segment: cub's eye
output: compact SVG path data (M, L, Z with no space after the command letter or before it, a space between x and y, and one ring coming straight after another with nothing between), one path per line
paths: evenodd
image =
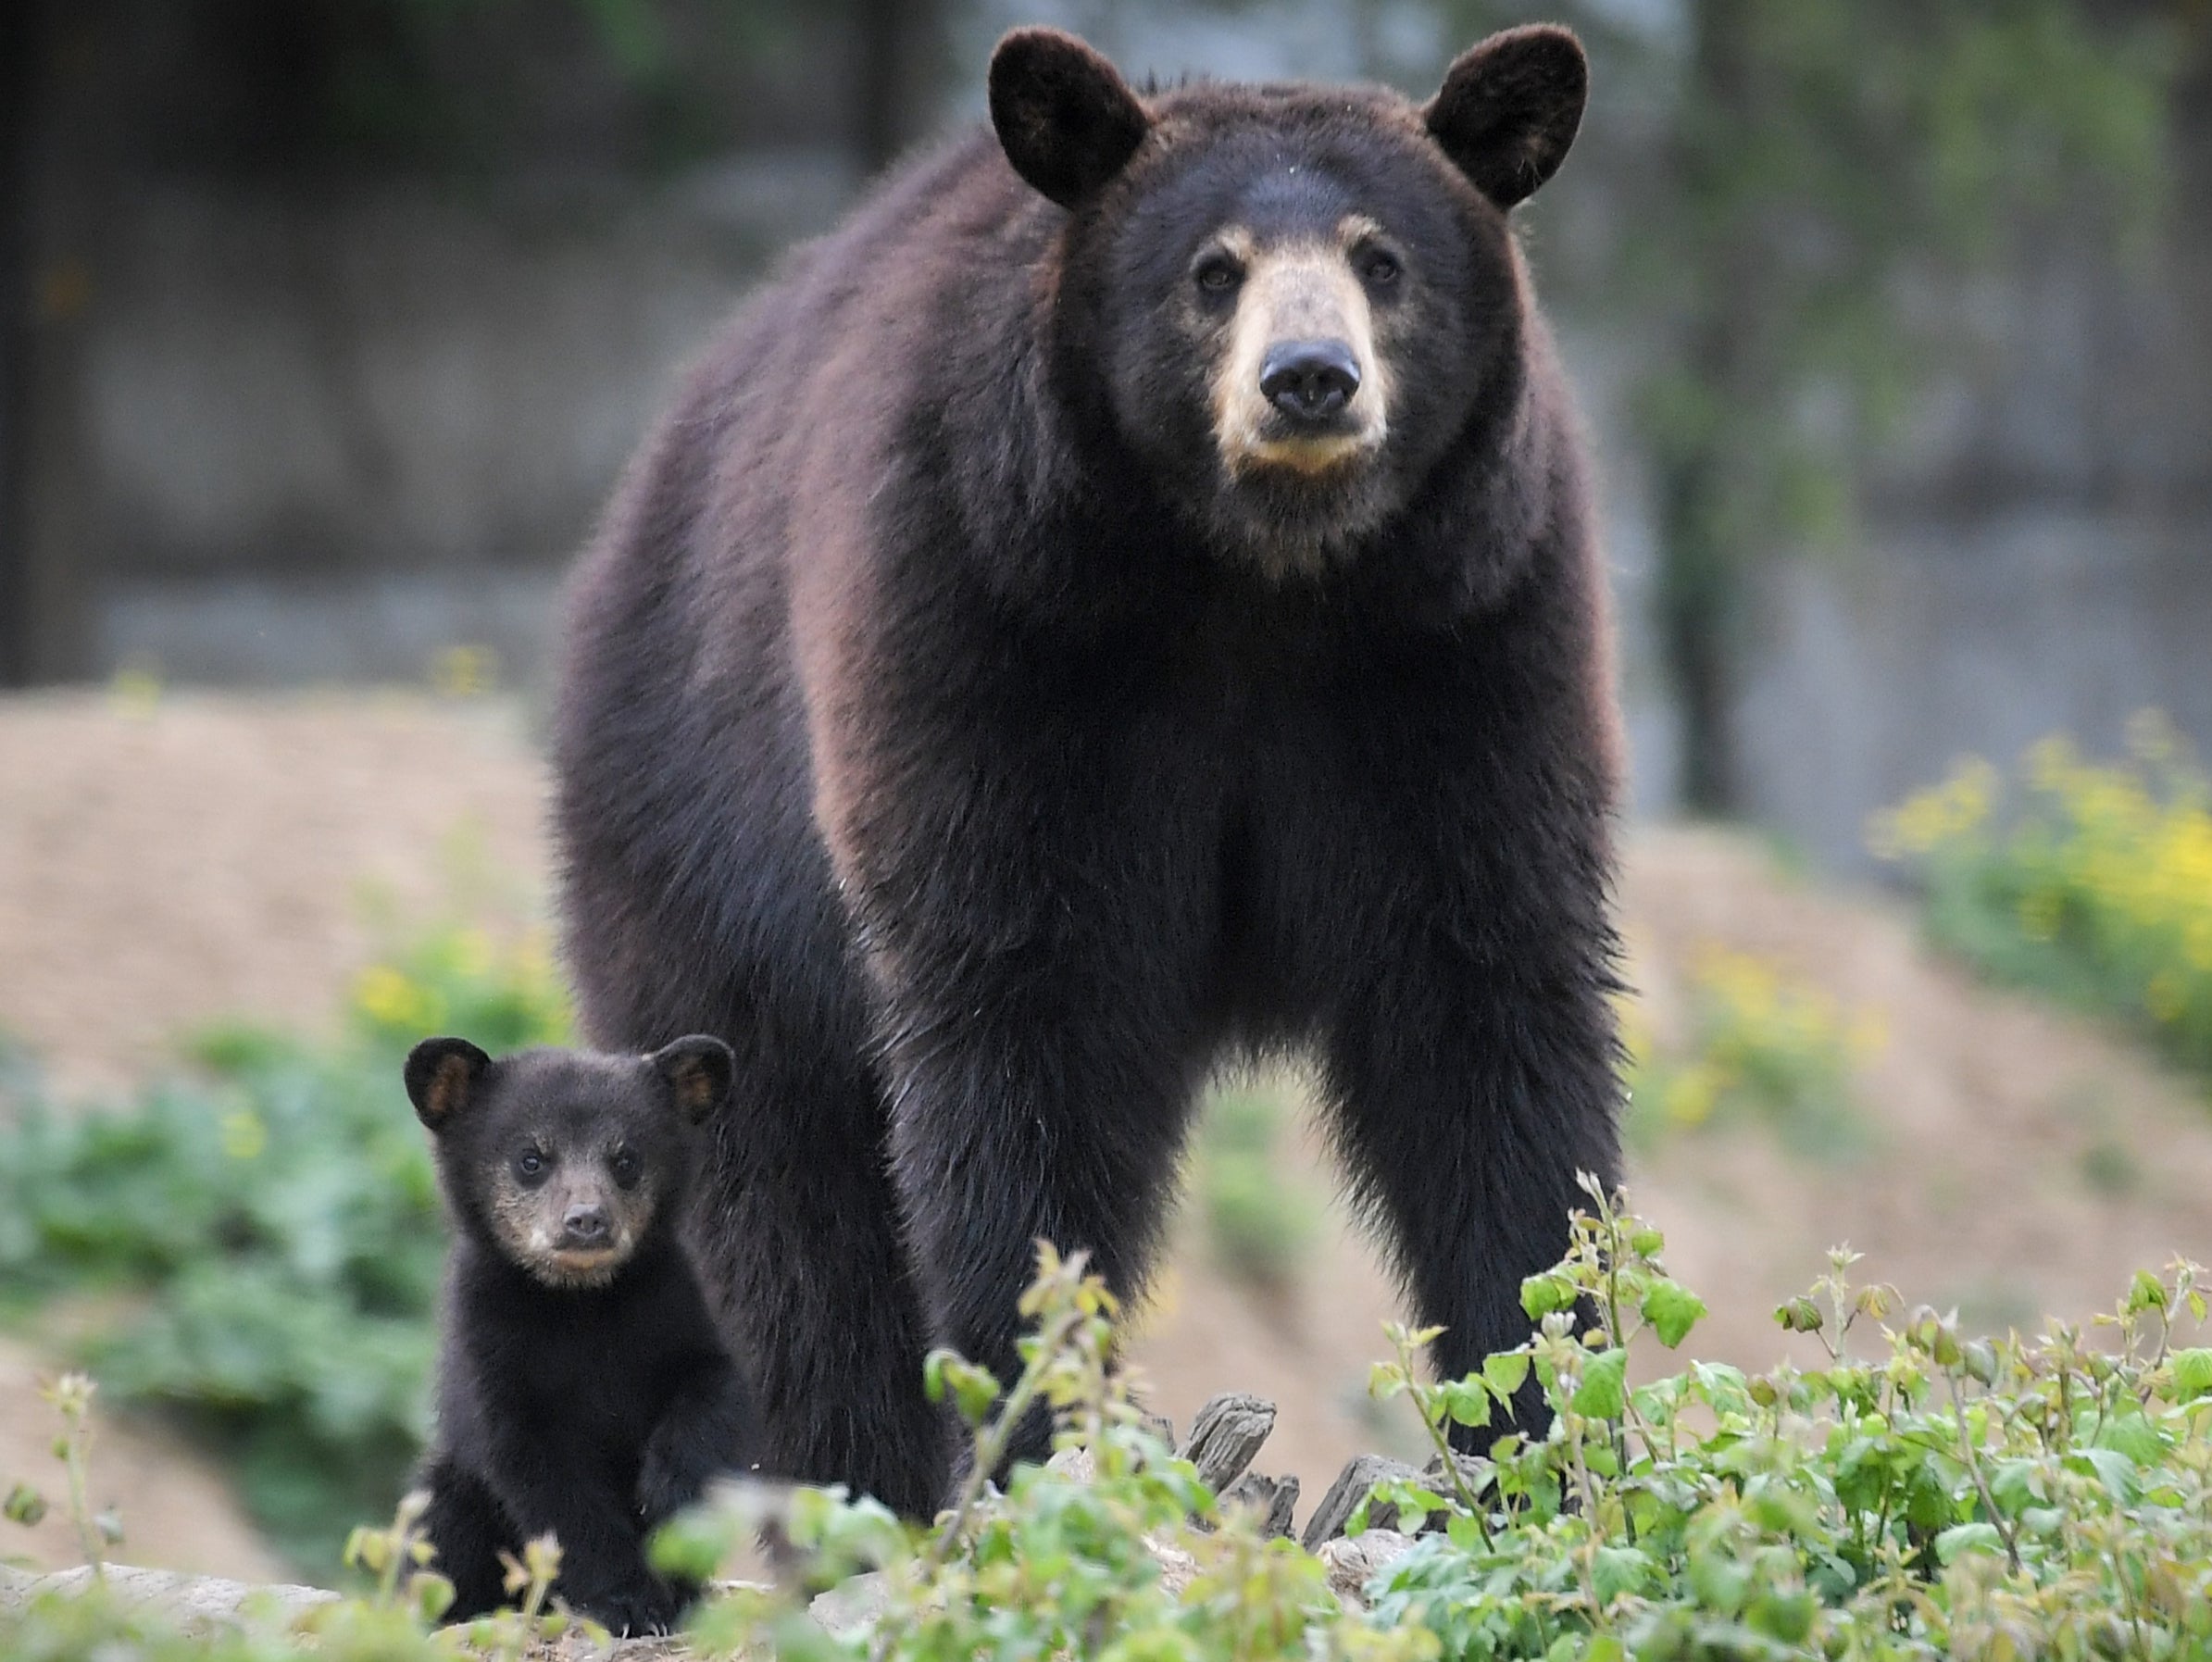
M1378 286L1387 285L1396 281L1402 270L1401 262L1393 256L1381 250L1370 250L1360 256L1359 266L1362 276L1368 281Z
M524 1152L515 1159L513 1166L516 1175L526 1183L533 1183L542 1180L546 1171L548 1163L539 1151L532 1149Z
M641 1164L637 1156L627 1149L617 1150L608 1162L608 1170L618 1184L627 1188L635 1182L640 1173Z
M1213 255L1203 259L1195 269L1194 279L1200 290L1212 294L1223 294L1234 288L1240 282L1243 273L1237 264L1226 256Z

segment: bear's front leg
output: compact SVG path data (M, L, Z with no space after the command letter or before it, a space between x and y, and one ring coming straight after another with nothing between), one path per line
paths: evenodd
M1147 1273L1193 1089L1188 1014L1137 967L1112 958L1077 968L1043 954L985 963L974 976L912 977L890 999L894 1173L906 1213L915 1269L935 1338L1011 1385L1019 1373L1018 1300L1036 1271L1036 1243L1048 1240L1065 1256L1080 1251L1119 1299L1134 1300ZM1041 1457L1048 1427L1025 1427L1015 1456Z
M710 1481L719 1476L741 1471L755 1434L750 1398L734 1366L726 1356L716 1355L694 1361L646 1443L641 1459L636 1498L638 1515L648 1531L701 1498Z
M491 1444L485 1470L502 1508L525 1541L550 1531L561 1548L560 1569L553 1591L569 1605L620 1635L665 1631L671 1628L681 1610L681 1597L650 1568L644 1556L644 1532L631 1496L611 1486L601 1473L564 1445L574 1439L543 1434L545 1426L567 1430L558 1416L544 1416L538 1427L495 1422L487 1427Z
M429 1568L452 1582L456 1596L442 1619L451 1623L468 1620L499 1607L506 1600L501 1553L517 1554L523 1543L493 1492L469 1468L443 1453L431 1455L417 1481L431 1496L419 1525L433 1555Z
M1443 1328L1431 1353L1440 1379L1463 1378L1492 1353L1521 1344L1531 1330L1518 1299L1521 1281L1558 1261L1567 1244L1568 1214L1590 1204L1576 1177L1587 1170L1611 1189L1619 1181L1615 1028L1606 951L1594 943L1586 956L1481 957L1433 937L1411 943L1342 1006L1324 1043L1324 1069L1356 1189L1388 1220L1395 1257L1421 1324ZM1500 1416L1484 1431L1453 1428L1456 1444L1477 1451L1509 1430L1540 1436L1550 1416L1532 1374L1517 1399L1512 1424Z

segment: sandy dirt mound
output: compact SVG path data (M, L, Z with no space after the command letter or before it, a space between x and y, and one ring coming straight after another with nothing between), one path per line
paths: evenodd
M1663 1019L1699 952L1715 943L1756 954L1879 1019L1890 1037L1856 1083L1871 1148L1855 1162L1819 1165L1783 1154L1759 1134L1681 1136L1636 1173L1636 1204L1668 1230L1673 1266L1719 1312L1698 1335L1700 1354L1764 1367L1785 1348L1766 1312L1816 1278L1828 1244L1844 1240L1868 1254L1861 1271L1990 1327L2030 1321L2044 1308L2084 1318L2114 1297L2131 1270L2180 1253L2212 1259L2212 1107L2125 1043L2036 1003L1986 991L1923 948L1902 903L1794 882L1745 838L1663 828L1631 837L1623 898L1636 979ZM372 938L358 895L369 881L411 907L434 906L456 829L493 872L542 891L544 770L512 706L403 697L170 698L145 708L84 694L0 701L0 1025L30 1043L68 1088L110 1088L156 1064L178 1029L231 1013L324 1025ZM1189 1228L1132 1347L1159 1406L1182 1423L1215 1391L1241 1387L1278 1397L1282 1416L1261 1466L1301 1475L1310 1502L1352 1452L1411 1447L1406 1424L1375 1418L1363 1386L1397 1302L1374 1256L1339 1218L1298 1285L1270 1302L1252 1299L1216 1274ZM162 1556L136 1519L179 1494L209 1518L220 1512L203 1473L160 1463L109 1472L141 1560L225 1571L267 1572L216 1553L229 1518ZM28 1392L0 1392L0 1425L14 1426Z
M369 893L387 891L401 906L426 906L439 894L456 842L543 887L542 773L510 706L382 695L256 700L173 696L145 706L94 694L18 696L0 701L0 1031L30 1045L69 1094L112 1088L158 1064L176 1031L240 1012L315 1028L328 1026L347 976L369 948Z
M114 1506L126 1531L112 1556L169 1568L260 1582L289 1579L276 1555L256 1537L220 1479L158 1429L100 1412L95 1403L90 1459L93 1481L89 1500L95 1512ZM55 1369L19 1343L0 1339L0 1490L23 1481L46 1496L52 1509L35 1529L0 1524L0 1561L19 1559L39 1569L58 1569L84 1562L66 1505L67 1478L52 1445L61 1421L37 1393Z

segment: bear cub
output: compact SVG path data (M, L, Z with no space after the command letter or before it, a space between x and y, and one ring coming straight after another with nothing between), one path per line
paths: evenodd
M423 1523L437 1569L456 1588L449 1621L479 1615L506 1602L500 1556L549 1531L562 1548L556 1594L619 1633L667 1630L697 1589L669 1583L647 1565L644 1543L656 1526L698 1498L714 1475L744 1465L753 1417L740 1373L719 1336L679 1235L688 1181L700 1157L692 1133L722 1106L731 1086L732 1053L719 1039L694 1035L642 1057L537 1048L495 1060L462 1038L426 1039L405 1062L406 1093L430 1133L456 1237L448 1266L435 1442L419 1483L431 1494Z

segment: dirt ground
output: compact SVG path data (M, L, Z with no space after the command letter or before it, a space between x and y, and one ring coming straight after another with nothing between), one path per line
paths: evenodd
M1856 1082L1871 1147L1852 1163L1809 1163L1754 1133L1679 1137L1634 1174L1634 1204L1668 1231L1670 1265L1716 1311L1692 1342L1699 1355L1764 1367L1787 1348L1767 1312L1818 1275L1828 1245L1845 1241L1868 1255L1860 1271L1989 1328L2032 1321L2043 1309L2085 1318L2115 1297L2134 1268L2212 1255L2212 1106L2122 1042L2032 1002L1986 991L1919 945L1908 910L1892 899L1794 881L1746 839L1709 831L1657 827L1631 836L1622 900L1636 979L1664 1028L1696 954L1715 943L1756 954L1881 1021L1888 1040ZM0 1030L30 1045L65 1093L105 1094L157 1066L179 1029L235 1013L324 1025L376 933L365 887L406 911L433 906L459 861L475 887L542 894L548 868L539 824L545 781L519 710L503 702L334 694L287 699L82 694L0 699ZM1188 1228L1133 1347L1156 1406L1182 1423L1213 1391L1241 1387L1277 1396L1283 1414L1262 1468L1297 1471L1314 1497L1350 1452L1406 1443L1407 1426L1376 1421L1363 1387L1396 1301L1367 1246L1336 1217L1302 1281L1275 1301L1255 1301L1215 1274ZM132 1560L254 1577L271 1568L216 1482L156 1432L117 1428L98 1467L129 1527ZM0 1488L44 1448L48 1413L31 1392L28 1353L0 1355ZM33 1558L66 1561L67 1541L40 1538ZM1310 1147L1311 1181L1328 1181Z

